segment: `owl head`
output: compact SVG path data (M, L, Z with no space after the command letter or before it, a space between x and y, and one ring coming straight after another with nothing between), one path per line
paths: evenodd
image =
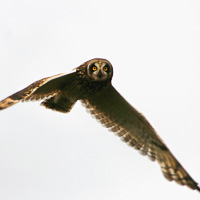
M111 63L105 59L96 58L96 59L89 60L86 64L87 68L87 73L91 80L94 81L100 81L111 80L113 75L113 69Z

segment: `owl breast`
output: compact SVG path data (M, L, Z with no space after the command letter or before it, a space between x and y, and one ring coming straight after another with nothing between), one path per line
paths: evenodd
M76 95L78 99L84 99L92 97L99 95L102 91L106 89L110 83L108 81L100 82L91 82L87 80L81 80L83 81L79 81L77 82L79 83L74 85L74 90L73 90L75 97Z
M91 79L87 74L84 68L79 68L77 71L77 75L76 79L73 84L72 89L71 91L77 100L80 99L85 99L99 95L102 91L106 89L111 83L111 80L97 81L91 80Z

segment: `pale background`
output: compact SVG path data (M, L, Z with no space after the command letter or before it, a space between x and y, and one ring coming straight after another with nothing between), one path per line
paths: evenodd
M113 84L117 89L130 103L144 114L167 144L178 159L196 181L200 183L200 44L200 0L173 0L163 1L155 0L131 1L102 0L98 1L66 0L1 0L0 5L0 100L41 78L69 71L91 58L100 57L108 59L114 65L114 73ZM193 200L200 199L199 193L165 180L157 163L150 162L148 158L142 156L136 151L120 141L114 134L109 132L93 119L78 102L69 115L51 111L39 106L39 102L33 103L22 103L0 112L0 200L66 200L115 200L152 199L156 200L177 199Z

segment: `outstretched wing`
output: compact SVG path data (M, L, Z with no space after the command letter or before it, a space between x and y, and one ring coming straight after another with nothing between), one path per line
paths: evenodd
M76 72L74 69L72 72L68 73L64 73L49 77L45 78L44 78L33 83L27 87L16 93L8 97L1 101L0 102L0 110L4 109L13 105L21 101L34 100L39 100L49 98L54 96L60 92L65 85L69 84L74 80Z
M106 90L99 95L92 98L86 100L82 100L83 105L101 122L104 126L108 128L122 138L122 140L132 146L143 154L149 156L151 160L157 160L165 177L170 181L174 180L178 183L182 185L186 185L190 188L200 190L197 183L193 180L190 176L177 160L170 151L144 116L131 106L115 89L111 84Z

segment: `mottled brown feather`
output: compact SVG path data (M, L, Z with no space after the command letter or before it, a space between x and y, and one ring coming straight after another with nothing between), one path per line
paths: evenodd
M106 127L111 131L115 132L122 140L141 152L143 155L147 155L151 160L157 160L165 177L170 181L173 180L182 185L186 185L192 189L196 189L200 191L198 185L190 176L173 155L153 128L143 115L135 109L115 90L111 84L109 87L98 96L83 100L82 101L83 104L91 113L97 119Z
M62 90L65 85L70 83L70 81L74 80L75 76L75 73L73 72L69 73L65 73L41 79L31 84L27 87L15 93L1 101L0 102L0 110L4 109L13 105L21 101L26 101L39 100L49 98L56 95L58 92Z

